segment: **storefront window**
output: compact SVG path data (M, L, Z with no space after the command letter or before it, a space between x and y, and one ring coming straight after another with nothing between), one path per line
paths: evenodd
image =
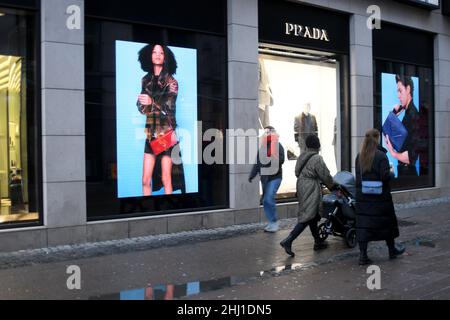
M374 113L375 127L382 132L382 144L387 149L389 161L395 172L395 178L392 184L393 190L404 190L430 187L434 185L435 172L434 165L434 103L433 36L423 32L390 24L384 22L382 30L374 31L374 95L375 106ZM408 44L406 48L403 44Z
M166 214L224 208L228 207L228 167L224 164L207 165L202 163L201 151L208 145L201 143L201 135L209 129L217 129L225 135L228 113L227 88L226 23L225 10L215 8L216 21L206 20L200 23L198 19L186 20L175 19L186 5L179 0L180 6L170 13L174 27L150 25L162 23L157 16L153 19L138 9L121 12L119 1L91 4L87 7L86 30L86 139L87 197L88 219L93 220ZM105 14L110 19L100 20L99 14ZM184 23L189 24L190 31L181 28ZM134 22L123 22L135 16ZM139 1L135 9L143 5ZM158 69L157 65L164 65L163 69Z
M38 110L35 98L35 19L33 13L0 7L0 144L0 187L1 203L0 228L15 223L33 222L39 220L38 192L37 185L39 164L37 150L36 152Z
M292 197L296 191L296 177L294 173L297 160L301 154L306 152L306 138L310 135L315 135L319 137L322 145L321 153L332 175L334 175L342 169L343 144L341 132L342 124L340 80L340 59L334 55L325 53L307 54L294 54L292 48L288 52L262 45L260 49L259 64L260 75L259 98L259 121L261 129L270 126L274 127L280 135L280 141L286 152L286 160L283 169L286 173L279 191L280 197Z

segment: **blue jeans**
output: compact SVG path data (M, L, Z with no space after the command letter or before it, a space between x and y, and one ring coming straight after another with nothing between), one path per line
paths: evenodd
M271 181L265 182L262 185L264 196L263 202L265 214L267 218L270 223L274 223L278 221L276 209L276 202L275 197L283 179L276 179Z

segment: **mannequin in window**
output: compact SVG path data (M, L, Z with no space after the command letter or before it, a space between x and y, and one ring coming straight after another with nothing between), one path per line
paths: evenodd
M273 97L270 85L268 76L265 68L263 59L259 58L259 116L260 128L262 129L270 126L270 107L274 105Z
M21 211L25 210L22 187L22 173L21 169L18 169L10 173L10 195L12 206L12 210L15 211Z
M295 118L294 129L295 135L295 139L299 144L301 153L306 152L306 138L310 135L314 135L318 136L318 127L316 118L311 112L311 103L306 103L304 106L303 111L300 115Z

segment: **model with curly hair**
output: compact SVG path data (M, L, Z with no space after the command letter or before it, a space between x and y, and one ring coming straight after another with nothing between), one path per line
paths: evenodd
M178 81L172 76L176 73L177 63L174 54L167 46L157 45L148 45L139 51L139 61L143 70L148 73L142 78L142 90L138 98L137 106L140 113L146 116L146 123L145 130L147 137L145 145L142 183L144 196L151 196L153 191L157 191L164 187L164 193L168 195L172 194L174 190L180 190L183 194L185 191L184 174L182 165L175 165L172 158L173 154L179 154L179 143L159 154L155 154L150 142L162 136L172 129L175 130L177 125L176 120L176 102L178 94ZM179 159L175 162L180 163Z

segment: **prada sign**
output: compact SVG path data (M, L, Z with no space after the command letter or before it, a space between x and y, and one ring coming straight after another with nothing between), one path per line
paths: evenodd
M282 0L259 0L259 42L264 43L286 46L290 46L312 50L344 54L348 54L350 45L349 26L349 15L334 11L327 10L290 1Z
M290 35L298 37L306 38L311 39L322 41L330 42L329 36L327 31L323 29L308 27L310 26L305 26L297 24L287 23L285 23L286 31L286 35Z

